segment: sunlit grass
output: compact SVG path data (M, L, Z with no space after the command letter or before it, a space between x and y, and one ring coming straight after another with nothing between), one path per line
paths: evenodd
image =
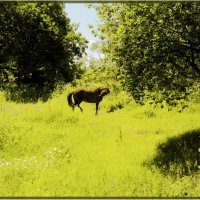
M198 197L200 189L198 173L178 178L168 175L164 175L155 167L148 167L145 163L152 159L156 154L158 144L165 142L168 138L180 135L184 132L200 128L199 123L199 104L193 105L182 113L175 111L168 112L167 109L154 109L148 106L139 106L130 101L123 109L119 109L108 113L110 106L120 100L119 96L113 100L113 96L106 97L100 104L99 116L95 116L95 104L90 104L82 103L83 113L77 107L74 112L67 106L66 96L68 90L45 103L40 102L36 104L18 104L5 101L1 93L0 109L0 196L5 197L16 196L43 197L58 197L62 196L67 197L118 197L187 197ZM125 101L122 97L121 101Z

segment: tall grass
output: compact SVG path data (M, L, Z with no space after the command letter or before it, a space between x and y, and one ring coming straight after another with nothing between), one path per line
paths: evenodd
M198 171L194 173L181 176L175 176L170 173L164 173L155 165L150 162L154 159L158 152L158 145L165 143L170 137L178 137L187 131L196 130L200 128L199 124L200 104L193 104L187 109L180 113L175 110L170 112L166 109L154 109L149 106L139 106L129 99L126 99L126 93L121 93L117 96L113 94L106 96L100 104L99 116L95 116L95 104L90 104L82 103L83 113L77 107L73 113L71 109L67 104L66 94L74 88L67 87L65 91L61 94L55 94L53 98L45 103L39 102L35 104L28 103L24 104L9 102L5 100L4 95L0 92L0 197L42 197L198 197L200 189L199 181L200 176ZM122 107L118 106L121 103Z

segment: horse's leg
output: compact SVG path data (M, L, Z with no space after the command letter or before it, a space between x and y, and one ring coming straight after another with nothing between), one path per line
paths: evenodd
M74 107L77 105L80 109L82 113L83 111L83 110L80 106L79 104L83 101L79 99L75 96L74 95L74 100L75 104L74 102Z
M76 104L77 103L73 103L72 106L72 110L74 111Z
M97 102L96 105L96 113L94 114L98 115L98 110L99 102Z
M74 111L75 107L74 103L72 106L72 110Z
M81 111L82 113L83 111L83 109L79 106L81 105L77 104Z

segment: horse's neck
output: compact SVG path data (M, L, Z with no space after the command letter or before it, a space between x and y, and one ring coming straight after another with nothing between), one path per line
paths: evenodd
M99 99L100 97L101 99L106 95L103 93L99 95Z

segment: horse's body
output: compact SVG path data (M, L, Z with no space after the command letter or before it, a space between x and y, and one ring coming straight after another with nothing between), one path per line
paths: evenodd
M80 103L83 101L89 103L96 103L96 114L98 114L98 107L100 102L102 101L103 97L109 93L110 93L108 87L102 86L104 87L100 87L94 90L90 90L78 89L74 91L67 95L69 96L67 97L69 106L70 106L74 109L76 105L80 108L81 112L82 111L84 110L80 107ZM74 104L72 101L72 95L74 99Z

